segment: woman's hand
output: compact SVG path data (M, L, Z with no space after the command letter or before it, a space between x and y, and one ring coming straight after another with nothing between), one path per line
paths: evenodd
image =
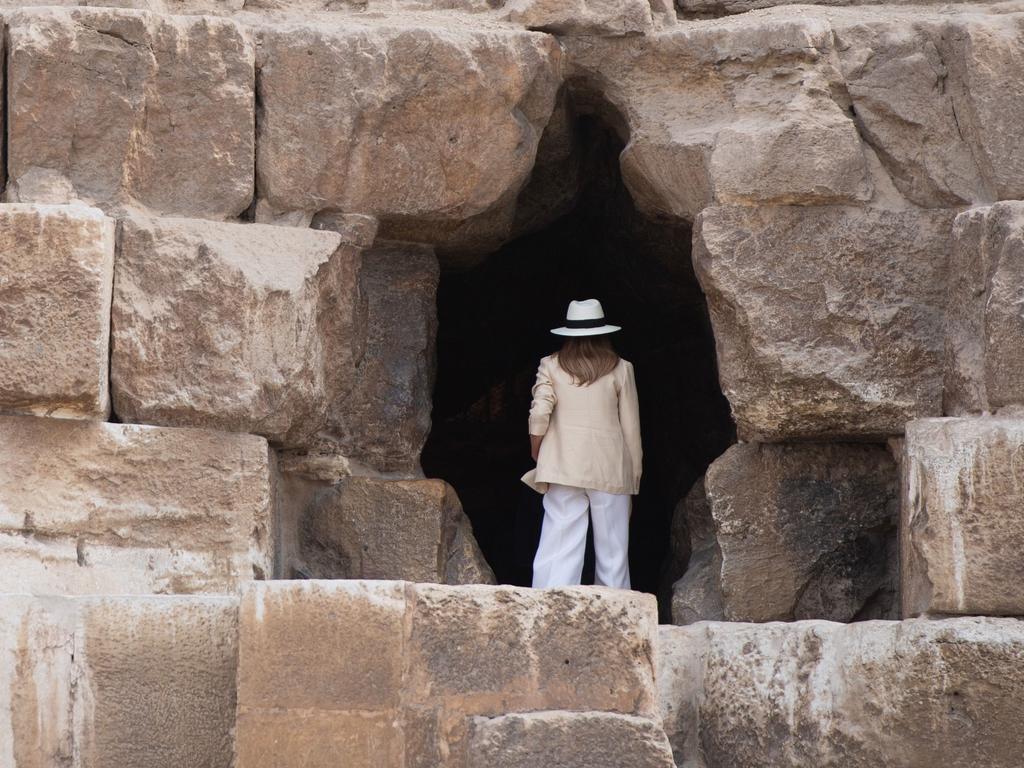
M532 459L536 462L538 458L541 444L543 439L543 435L530 435L531 451Z

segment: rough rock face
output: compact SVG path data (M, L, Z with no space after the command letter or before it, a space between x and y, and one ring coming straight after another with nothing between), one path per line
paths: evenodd
M6 591L58 594L212 592L233 590L239 583L271 575L273 495L270 458L266 441L256 436L23 416L0 417L0 443L5 455L0 465L0 582Z
M235 217L249 206L254 188L254 47L235 22L211 17L167 16L117 9L51 9L17 12L6 18L8 47L8 182L6 200L27 202L66 202L79 199L111 211L139 205L158 213L215 218Z
M282 23L260 29L259 136L257 161L261 199L256 213L260 220L306 221L320 210L358 211L378 216L384 237L423 242L445 242L448 231L470 218L495 211L512 201L529 176L540 135L551 114L559 81L559 48L553 37L509 28L469 26L455 18L446 26L410 25L397 18L378 22L368 17L330 25Z
M108 372L109 366L109 319L114 262L114 222L95 209L79 206L0 205L0 411L67 417L104 418L109 414Z
M419 473L419 456L431 426L430 411L435 368L437 320L436 297L439 275L437 261L430 247L408 243L379 243L363 254L359 286L368 303L365 353L356 371L354 385L348 394L332 402L326 429L320 436L326 448L362 462L381 472Z
M902 506L900 533L902 574L902 610L907 617L923 613L952 614L1017 615L1024 613L1024 594L1021 590L1024 568L1020 555L1024 534L1021 523L1022 481L1019 457L1024 447L1024 420L1009 418L927 419L908 423L904 446Z
M442 480L386 480L367 477L352 477L340 483L308 508L301 523L301 555L310 576L314 578L397 579L412 581L456 584L469 583L494 583L494 576L473 538L472 528L453 489Z
M949 306L947 323L944 413L951 415L992 411L1007 406L1024 404L1024 363L1018 353L1024 343L1024 321L1020 316L1021 284L1024 279L1024 202L1004 202L963 212L955 220L949 278Z
M883 437L900 434L907 419L941 413L946 268L952 212L901 212L849 207L713 207L700 214L694 233L694 264L707 298L715 335L722 388L731 403L740 439L847 438Z
M21 595L0 595L0 764L14 768L73 765L130 768L179 768L183 766L230 765L233 758L232 731L236 708L237 597L142 597L38 598Z
M705 478L706 505L690 497L692 548L696 554L687 573L675 589L673 619L679 623L705 619L725 619L735 621L769 621L813 618L848 621L862 613L887 616L893 612L895 536L897 497L897 470L891 455L883 446L808 443L787 445L740 444L732 447L711 465Z
M722 620L725 616L722 594L722 554L716 535L715 521L707 498L704 478L701 478L679 504L673 514L671 553L677 562L675 571L680 574L671 586L671 621L676 624L688 624L704 620ZM689 553L685 561L679 555Z
M1019 725L1024 709L1017 692L1024 683L1024 622L1005 619L964 618L944 621L864 622L847 625L819 622L759 625L707 623L684 628L662 627L659 639L658 668L665 723L678 764L700 768L802 768L824 766L919 768L930 766L1010 768L1019 764L1024 741Z
M518 725L498 720L489 729L474 718L529 713L522 726L548 731L558 725L573 734L593 732L595 712L630 716L611 725L623 738L619 754L628 754L631 746L652 756L654 734L634 721L657 722L658 704L652 665L656 612L653 597L607 589L531 590L502 587L448 587L394 582L306 581L269 584L245 591L242 598L238 687L237 766L242 768L273 763L280 766L322 764L343 748L350 766L417 768L474 765L490 754L491 742ZM550 754L565 755L565 733L552 740ZM649 756L640 766L670 765L666 743L662 763ZM578 714L551 714L548 710L570 710ZM588 764L577 761L561 763L574 768ZM477 755L477 762L466 762L470 753Z
M648 0L560 0L509 0L505 7L509 12L511 20L533 29L543 30L555 34L585 34L613 36L649 32L653 27L652 9Z
M136 219L123 222L115 278L112 324L112 393L115 413L126 421L175 426L188 425L261 434L277 444L300 445L325 425L329 404L354 386L355 369L364 345L366 306L358 285L360 249L334 232L260 225L219 223L188 219Z

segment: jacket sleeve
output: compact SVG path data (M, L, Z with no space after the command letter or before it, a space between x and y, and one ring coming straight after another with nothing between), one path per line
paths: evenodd
M619 394L618 406L620 423L627 450L631 457L635 481L639 482L642 472L642 450L639 415L639 408L633 368L632 363L626 362L624 379Z
M538 370L535 384L532 389L532 401L529 416L529 431L531 435L541 436L545 434L548 428L550 416L554 409L556 402L556 398L552 381L547 368L547 358L541 360Z

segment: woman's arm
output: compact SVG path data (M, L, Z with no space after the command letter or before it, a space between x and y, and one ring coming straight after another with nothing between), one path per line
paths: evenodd
M625 360L625 375L619 395L618 406L620 423L627 450L631 457L635 481L639 482L642 472L642 451L638 399L635 382L633 365Z
M556 403L556 399L552 381L546 366L546 359L542 359L538 369L536 381L532 389L532 401L529 416L529 430L531 437L531 455L536 461L543 437L547 431L551 415Z

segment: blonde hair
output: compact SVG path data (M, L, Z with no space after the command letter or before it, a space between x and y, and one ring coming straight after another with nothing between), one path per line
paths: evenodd
M575 385L582 386L587 385L613 371L619 362L619 358L607 334L593 336L573 337L567 338L557 356L558 365L571 376Z

